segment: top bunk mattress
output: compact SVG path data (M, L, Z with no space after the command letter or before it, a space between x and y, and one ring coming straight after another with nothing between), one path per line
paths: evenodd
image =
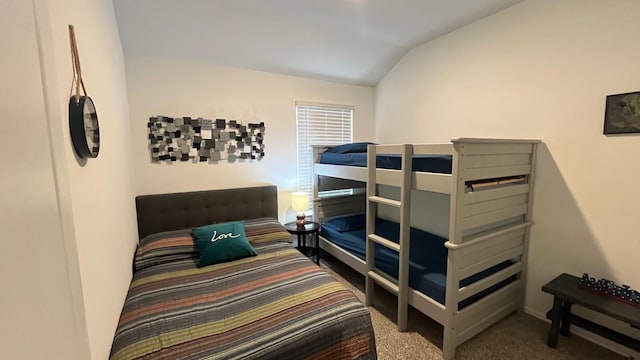
M447 259L448 251L444 244L447 239L411 227L410 238L409 287L419 291L444 305L445 301L446 287ZM364 214L359 214L335 218L322 224L321 235L327 240L335 244L366 262L365 236L366 234ZM398 274L398 253L379 244L375 244L375 266L397 280ZM377 218L375 226L375 233L392 241L398 243L400 224ZM501 270L511 265L512 261L506 261L460 281L460 286L467 286ZM487 294L514 279L508 279L459 303L459 308L463 308Z
M452 155L414 155L412 159L412 170L416 171L438 173L451 174L452 168ZM323 152L320 157L320 163L327 164L367 167L367 152L357 153L341 153ZM401 155L378 155L376 158L376 165L378 168L393 169L401 169Z

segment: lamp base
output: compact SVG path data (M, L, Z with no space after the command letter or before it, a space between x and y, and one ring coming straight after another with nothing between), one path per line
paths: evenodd
M296 216L296 223L298 227L304 227L304 226L306 222L305 218L305 214L303 213L298 213Z

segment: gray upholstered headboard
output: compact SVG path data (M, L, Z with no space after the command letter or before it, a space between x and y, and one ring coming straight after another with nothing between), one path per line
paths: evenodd
M273 185L267 186L178 193L151 195L144 195L136 197L136 204L139 238L141 239L150 234L165 231L183 229L220 222L266 217L278 218L277 203L277 187Z

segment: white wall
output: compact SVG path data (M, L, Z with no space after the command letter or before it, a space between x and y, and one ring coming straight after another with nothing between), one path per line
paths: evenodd
M136 178L136 194L144 194L241 187L270 183L279 186L279 211L281 220L291 220L292 213L287 215L287 209L290 205L289 193L296 188L296 139L295 104L296 100L355 106L354 119L354 140L363 141L373 139L373 88L340 84L203 63L193 63L154 57L131 56L126 55L127 77ZM243 123L265 121L265 156L262 160L230 163L223 161L215 164L184 162L153 164L150 159L146 125L149 117L156 115L235 119Z
M376 139L381 142L442 142L457 137L496 137L537 138L544 142L538 154L538 173L535 192L526 303L527 310L539 315L544 314L550 307L552 297L540 291L541 285L563 272L580 275L585 272L640 288L640 242L637 235L637 222L640 211L640 170L638 163L640 136L606 136L602 135L605 95L640 90L640 48L636 39L640 29L640 2L633 0L600 1L596 0L530 0L416 48L397 64L376 88Z
M55 169L64 179L58 190L66 193L61 202L61 207L70 211L73 218L70 237L75 238L77 254L68 254L67 263L75 263L79 270L86 321L86 332L92 359L104 359L108 357L114 333L131 277L131 262L137 239L135 216L133 171L131 157L131 145L123 54L111 0L35 0L39 7L38 22L45 83L45 99L49 104L48 118L52 133ZM72 73L67 24L75 26L84 83L97 108L100 126L101 144L99 156L88 161L77 159L70 141L67 115Z
M0 110L5 137L2 144L10 151L3 159L3 169L0 173L0 222L3 249L0 253L0 283L2 287L0 298L0 359L83 359L88 355L84 325L79 279L69 272L66 259L67 253L59 200L56 190L53 160L47 122L32 1L11 0L0 3L0 34L0 48L3 54L0 58Z

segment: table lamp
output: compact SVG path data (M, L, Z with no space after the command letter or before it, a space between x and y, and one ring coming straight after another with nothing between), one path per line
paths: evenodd
M299 227L303 227L305 224L305 216L304 211L309 210L309 197L308 193L304 192L292 192L292 204L291 206L293 210L297 212L296 217L296 223Z

